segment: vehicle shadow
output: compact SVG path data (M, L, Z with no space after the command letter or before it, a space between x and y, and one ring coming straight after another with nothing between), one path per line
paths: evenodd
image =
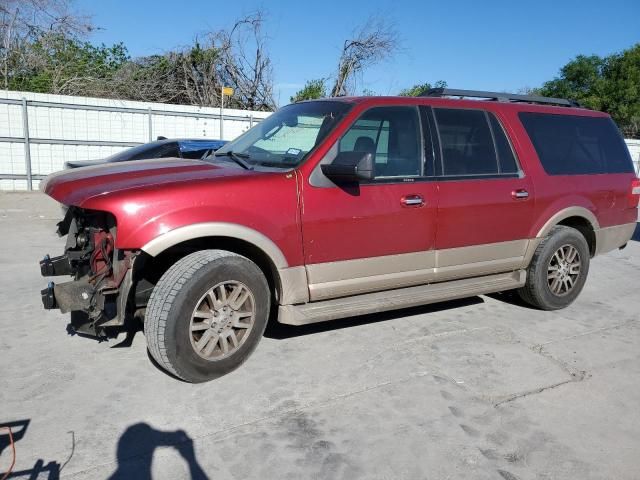
M268 338L280 340L306 335L335 330L349 328L361 325L382 322L396 319L408 316L428 314L445 310L449 310L483 303L485 301L481 297L475 296L462 299L431 304L396 310L358 316L306 325L298 326L282 324L278 322L274 314L270 320L265 331L264 336Z
M534 310L538 310L537 308L527 303L523 300L521 298L515 290L500 292L487 294L486 296L499 301L515 306L528 309Z
M179 453L188 465L189 469L189 478L193 480L200 480L209 479L196 458L193 441L184 430L164 431L157 430L146 423L141 422L128 427L119 439L117 447L117 470L109 477L109 480L131 479L142 480L152 478L151 467L154 451L160 447L172 447Z

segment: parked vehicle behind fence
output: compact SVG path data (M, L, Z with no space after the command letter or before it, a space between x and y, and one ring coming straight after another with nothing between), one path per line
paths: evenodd
M625 246L636 226L640 185L619 130L608 115L583 108L568 100L516 95L438 89L418 98L388 97L338 98L289 104L216 152L212 163L179 159L113 164L55 174L42 183L44 192L70 208L57 230L68 238L63 255L40 261L43 276L72 275L72 282L51 284L40 293L45 307L86 313L76 328L83 333L105 335L135 316L142 319L150 353L163 368L186 381L202 382L229 372L245 361L256 347L272 314L282 324L301 325L493 292L514 290L533 307L550 310L566 307L576 299L586 282L591 257Z
M163 158L172 158L203 159L216 151L227 142L220 140L196 139L167 139L163 137L159 137L156 141L151 142L123 150L103 159L95 160L86 160L66 161L63 168L67 169L98 165L106 163L113 163L136 160Z

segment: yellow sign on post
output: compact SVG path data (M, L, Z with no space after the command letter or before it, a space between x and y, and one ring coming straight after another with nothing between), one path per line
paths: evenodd
M222 86L221 89L220 115L220 140L222 140L224 135L223 130L224 117L223 113L224 105L224 99L225 95L228 96L232 96L235 90L231 87Z

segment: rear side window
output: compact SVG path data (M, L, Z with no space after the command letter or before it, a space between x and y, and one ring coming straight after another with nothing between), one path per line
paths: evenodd
M434 112L440 140L442 164L441 168L443 176L474 176L478 175L491 176L507 174L517 174L519 170L510 144L502 127L494 115L482 110L449 109L435 108Z
M519 116L532 142L545 171L550 175L568 175L614 173L630 173L634 172L629 152L617 128L609 117L592 117L521 112Z

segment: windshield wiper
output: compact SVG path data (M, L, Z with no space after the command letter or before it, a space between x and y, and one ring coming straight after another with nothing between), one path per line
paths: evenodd
M236 153L231 150L223 152L217 152L213 155L216 157L226 156L239 165L248 170L253 170L254 167L248 163L245 159L249 159L249 155L241 153Z

